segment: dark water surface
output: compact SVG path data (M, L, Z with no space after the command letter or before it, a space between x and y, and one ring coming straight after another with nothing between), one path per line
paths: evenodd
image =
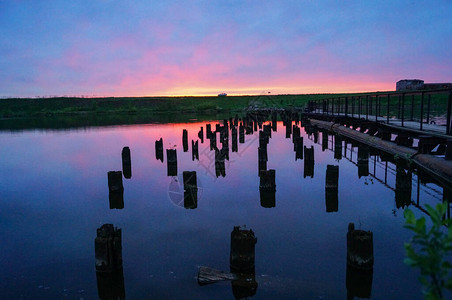
M124 291L126 299L234 299L231 282L221 282L204 286L197 285L198 266L207 266L228 272L232 229L240 225L253 230L257 239L255 247L255 277L257 289L242 287L241 293L257 299L347 299L346 270L346 237L348 224L353 221L355 228L373 231L374 266L369 278L370 286L348 284L349 296L357 289L370 290L372 299L421 299L418 271L404 265L404 243L410 239L411 233L403 227L403 207L409 204L418 216L424 213L414 205L435 204L443 198L443 188L435 183L423 183L415 171L411 175L411 190L396 191L396 162L385 162L379 154L371 152L368 167L357 167L358 147L344 141L334 155L334 136L329 136L322 152L323 133L308 136L304 128L300 130L306 147L313 145L315 161L313 169L305 168L306 159L296 161L292 138L287 138L282 122L278 122L278 131L273 131L268 146L268 168L276 171L276 191L274 203L260 195L258 169L259 132L245 136L245 143L238 143L238 152L232 152L231 133L229 144L229 160L225 160L225 177L216 175L214 153L205 137L208 122L214 131L217 121L197 123L160 124L96 127L87 127L83 129L0 131L0 264L0 299L97 299L104 290L120 294ZM94 241L97 229L107 222L122 230L123 283L103 281L96 276ZM121 151L125 145L131 148L131 179L124 178L124 209L110 209L107 171L122 170ZM198 188L196 208L184 208L183 171L196 171ZM163 162L156 159L154 142L162 137L164 149L177 149L177 176L167 176L167 158L165 153ZM326 165L339 165L339 181L337 201L325 198ZM204 126L204 143L199 142L199 160L192 160L191 141L198 139L197 132ZM182 130L188 129L189 151L183 153Z

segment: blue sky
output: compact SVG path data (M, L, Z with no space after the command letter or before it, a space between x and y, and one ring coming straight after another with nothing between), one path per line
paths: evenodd
M229 94L294 93L343 92L393 90L398 79L419 78L429 82L452 82L452 38L452 1L413 1L153 1L7 1L0 1L0 96L22 97L60 95L118 96L171 95L214 95L224 91Z

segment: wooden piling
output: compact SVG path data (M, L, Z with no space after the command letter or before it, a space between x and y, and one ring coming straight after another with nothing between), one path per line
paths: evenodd
M97 229L97 235L95 239L95 263L97 272L112 272L113 270L122 269L122 254L121 229L117 229L111 224L105 224Z
M368 270L373 268L374 261L373 248L373 235L371 231L357 230L356 231L353 223L349 223L348 227L347 238L347 264L356 269L363 270Z
M304 149L303 144L303 137L299 137L295 138L294 142L295 160L302 159L303 159L303 153Z
M239 226L235 226L231 234L230 262L231 271L241 273L255 273L255 244L257 243L257 239L251 229L249 230L243 229Z
M199 154L198 139L196 142L192 140L191 142L192 144L192 161L197 160L199 160Z
M198 133L198 137L200 140L202 144L204 141L204 135L203 131L204 131L202 126L201 125L200 130Z
M183 135L182 139L183 143L183 152L188 152L188 133L186 129L183 129Z
M273 169L269 169L271 170L260 171L260 184L259 189L263 191L276 191L275 176L275 170Z
M129 179L132 177L131 162L130 148L128 147L124 147L122 150L122 163L124 178Z
M161 161L162 162L164 161L163 148L163 140L161 137L160 139L155 141L155 149L156 159Z

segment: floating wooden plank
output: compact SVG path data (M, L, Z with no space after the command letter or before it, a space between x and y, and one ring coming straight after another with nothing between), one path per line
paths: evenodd
M204 266L200 266L198 272L198 284L200 285L204 285L214 283L220 281L233 280L237 280L238 278L239 277L232 273L228 273L208 267Z

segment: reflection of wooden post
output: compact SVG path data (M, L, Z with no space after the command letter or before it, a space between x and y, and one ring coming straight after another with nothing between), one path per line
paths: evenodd
M177 176L177 154L176 149L168 149L166 150L167 154L167 175L170 176Z
M214 132L212 132L209 139L210 141L210 150L213 150L217 148L216 143L216 133Z
M184 207L188 209L193 209L197 208L197 190L198 192L197 181L196 172L194 171L184 171L183 173L184 191Z
M358 177L367 176L369 175L368 167L369 155L369 147L364 145L359 145L358 148L358 157L357 161L358 169Z
M334 138L334 158L340 160L342 157L342 139L339 135L335 135Z
M303 137L298 137L294 139L294 150L296 154L295 160L299 159L303 159L303 150L304 152L303 143Z
M122 179L122 172L120 171L109 171L107 174L108 178L109 194L109 199L110 209L120 209L124 208L124 204L123 193L124 191Z
M259 131L259 147L263 148L266 147L269 142L269 138L266 132L262 131Z
M339 166L327 165L326 176L325 188L325 192L326 212L334 212L338 211L338 186L339 170Z
M186 152L188 151L188 133L186 129L183 129L183 151Z
M275 201L276 186L275 181L275 170L271 169L272 170L261 170L259 174L260 180L260 184L259 188L260 192L260 196L261 206L264 207L269 208L274 207L276 206Z
M395 199L397 208L403 208L407 207L411 204L412 182L412 175L410 171L406 172L403 166L399 162L396 166L396 172Z
M322 131L322 152L324 152L327 148L328 150L328 133L326 131Z
M285 124L286 128L286 134L285 138L290 138L292 133L292 126L291 122L288 122Z
M266 133L267 137L271 138L272 137L272 133L270 132L272 132L271 125L264 125L263 127L263 131Z
M156 159L159 160L164 161L163 152L163 140L161 137L159 140L155 141L155 147Z
M312 145L309 149L305 145L304 147L304 178L306 178L308 176L312 178L314 177L314 149Z
M130 179L132 175L131 164L131 158L130 151L129 147L124 147L122 151L122 160L123 172L124 176L126 179Z
M199 160L199 152L198 141L194 142L192 139L192 161L196 160L195 159Z
M95 239L95 252L98 295L100 299L125 299L125 293L122 262L122 254L121 229L114 228L112 224L104 224L103 226L97 229L97 236Z

